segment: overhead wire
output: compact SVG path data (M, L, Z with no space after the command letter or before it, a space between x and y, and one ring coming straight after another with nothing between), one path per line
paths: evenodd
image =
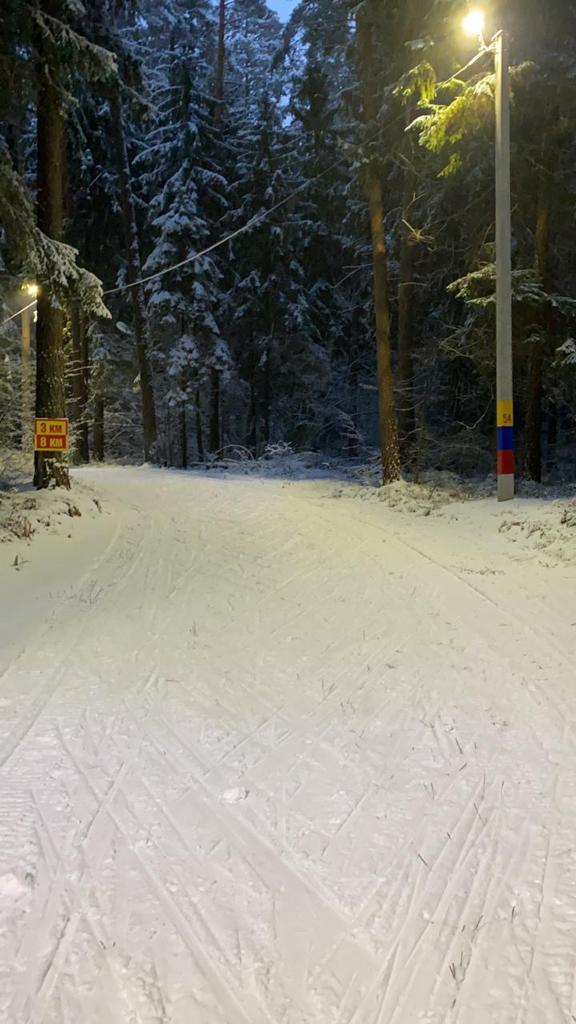
M271 215L291 202L295 197L348 160L348 155L342 157L323 171L309 179L297 188L291 194L269 208L256 215L243 225L223 238L204 249L184 259L161 270L129 283L104 290L103 296L118 294L149 283L159 279L174 271L190 264L214 252L243 234L267 220ZM444 82L439 83L439 88L445 87L478 62L490 48L484 45L478 53L465 66ZM0 323L0 329L37 304L35 299L33 301ZM373 142L385 130L391 126L383 126L370 138L366 140L364 144Z
M287 205L294 198L349 159L347 154L336 161L326 169L302 184L289 195L270 208L256 215L245 224L225 237L197 253L159 271L130 283L104 290L103 296L117 294L147 284L196 261L212 253L269 218L273 213ZM463 67L446 81L438 83L439 88L445 87L476 64L485 54L490 49L485 44L476 55ZM364 145L374 142L382 132L389 129L390 124L379 128L372 137L365 140Z
M35 306L37 304L37 300L35 298L31 303L24 307L19 310L15 313L10 316L1 323L0 324L0 329L10 322L15 319L23 313Z
M116 294L147 284L196 261L208 255L232 241L241 235L267 220L271 215L291 202L295 197L338 167L349 160L349 155L344 155L323 171L309 179L297 188L289 195L268 209L262 211L253 217L243 225L223 238L197 253L159 271L130 283L103 291L103 296ZM375 134L366 140L364 144L370 144L384 131L389 129L390 124L379 128Z

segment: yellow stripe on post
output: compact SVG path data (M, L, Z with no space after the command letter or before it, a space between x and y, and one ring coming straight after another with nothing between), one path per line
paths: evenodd
M510 427L514 425L514 405L513 401L501 401L497 403L497 427Z

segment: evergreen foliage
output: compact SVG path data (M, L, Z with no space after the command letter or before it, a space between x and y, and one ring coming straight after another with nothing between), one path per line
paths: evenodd
M257 455L277 441L363 458L379 446L370 223L365 188L370 175L381 187L392 363L403 466L415 473L426 467L485 474L493 468L494 338L493 65L459 30L463 6L453 0L300 0L286 26L262 0L57 0L4 0L0 78L0 299L6 317L21 304L20 286L31 277L48 283L52 301L65 312L66 338L79 305L88 340L89 400L82 414L94 456L103 413L108 456L135 459L142 448L137 411L143 356L148 360L159 428L155 457L168 464L189 465L243 445ZM576 4L550 0L545 15L536 0L492 4L492 32L504 25L512 44L514 336L521 469L530 477L567 473L575 406L574 119L576 112ZM65 240L49 237L36 223L36 59L39 38L58 71L59 101L67 121ZM120 96L142 274L145 329L137 338L122 213L123 196L112 140L116 97ZM18 322L0 329L0 421L11 420L11 438L18 444ZM366 118L366 80L356 27L361 22L370 34L370 110ZM69 339L68 398L74 391Z

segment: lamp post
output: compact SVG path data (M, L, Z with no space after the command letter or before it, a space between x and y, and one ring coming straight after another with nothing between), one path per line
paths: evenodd
M513 500L515 493L514 416L512 328L511 191L510 102L510 82L507 40L503 31L498 32L487 47L484 38L485 17L482 11L476 10L469 13L464 22L466 32L479 38L483 49L494 53L496 77L495 101L496 105L496 287L497 455L498 501Z
M33 443L32 387L31 366L31 341L33 317L33 309L27 306L23 310L21 314L21 447L24 452L32 451ZM36 299L40 289L35 283L27 283L22 290L32 299Z

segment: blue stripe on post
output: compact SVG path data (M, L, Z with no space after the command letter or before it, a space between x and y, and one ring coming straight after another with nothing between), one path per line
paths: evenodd
M514 437L514 427L499 427L497 430L497 449L500 451L513 451L515 446Z

